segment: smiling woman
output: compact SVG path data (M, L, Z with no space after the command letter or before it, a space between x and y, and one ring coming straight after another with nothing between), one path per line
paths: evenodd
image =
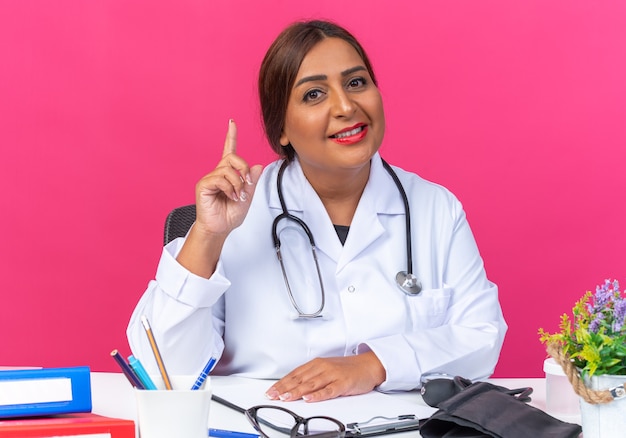
M326 21L297 22L283 31L267 52L259 75L259 92L267 137L280 158L266 167L251 166L237 152L237 126L230 120L220 163L196 184L196 221L188 235L165 246L156 275L135 309L127 333L136 358L152 355L139 321L144 314L149 318L169 371L176 374L197 373L209 357L219 357L215 373L281 379L266 391L270 399L316 401L378 389L382 391L415 389L423 373L446 373L474 379L487 377L493 372L507 328L499 304L497 287L487 279L481 258L460 203L447 189L384 162L378 153L385 133L385 115L373 70L361 45L342 27ZM418 255L409 267L422 285L407 292L396 285L396 275L411 259L411 247Z
M341 39L332 37L324 39L311 49L300 66L288 103L284 126L280 140L282 147L292 145L307 178L324 201L326 195L331 199L339 197L355 208L369 174L369 161L378 150L384 137L385 123L382 100L377 87L359 55L352 45ZM334 180L329 188L328 176ZM328 189L331 193L320 193ZM349 225L350 218L343 225Z

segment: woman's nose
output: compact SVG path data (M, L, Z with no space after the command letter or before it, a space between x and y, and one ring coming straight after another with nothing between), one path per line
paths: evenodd
M344 90L338 90L331 94L332 115L335 117L348 117L352 116L355 112L357 107L354 101L349 94Z

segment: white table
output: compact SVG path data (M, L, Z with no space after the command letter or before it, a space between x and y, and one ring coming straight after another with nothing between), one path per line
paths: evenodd
M106 416L136 420L137 414L133 389L122 373L105 373L95 372L91 374L92 382L93 413ZM255 431L241 413L213 401L211 406L209 423L214 428L254 433ZM545 399L546 395L545 378L511 378L509 379L490 379L491 383L509 388L516 388L529 386L533 388L532 400L530 404L542 410L546 409ZM393 395L418 403L424 404L418 392L408 392ZM393 435L398 437L402 434L402 438L419 437L419 433L414 431ZM580 417L560 418L565 421L580 423Z

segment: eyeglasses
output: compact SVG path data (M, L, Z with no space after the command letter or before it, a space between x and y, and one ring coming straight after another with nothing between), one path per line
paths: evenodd
M306 418L302 417L291 411L283 407L268 405L258 405L245 410L245 415L252 425L260 434L264 438L284 438L283 434L287 434L292 438L303 436L307 437L324 438L345 438L345 428L344 424L334 418L323 416L317 416Z

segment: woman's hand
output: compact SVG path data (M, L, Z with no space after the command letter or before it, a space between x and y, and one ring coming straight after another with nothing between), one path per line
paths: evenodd
M262 167L258 165L250 168L245 160L236 154L237 144L237 128L234 121L230 119L224 146L222 158L214 170L202 178L196 185L196 222L194 226L204 233L211 234L227 234L242 223L248 211L251 199L254 193L255 184L261 173Z
M229 233L242 223L249 209L256 185L262 171L262 166L257 165L250 168L247 162L236 154L237 144L237 128L234 121L230 119L223 151L222 158L215 169L200 180L196 186L196 220L177 258L178 262L194 274L207 278L211 276L214 271L224 242Z
M265 393L269 399L288 401L303 399L308 402L314 402L326 400L341 396L362 394L372 390L386 380L386 373L380 361L372 351L354 356L327 358L316 358L295 369L277 382Z

